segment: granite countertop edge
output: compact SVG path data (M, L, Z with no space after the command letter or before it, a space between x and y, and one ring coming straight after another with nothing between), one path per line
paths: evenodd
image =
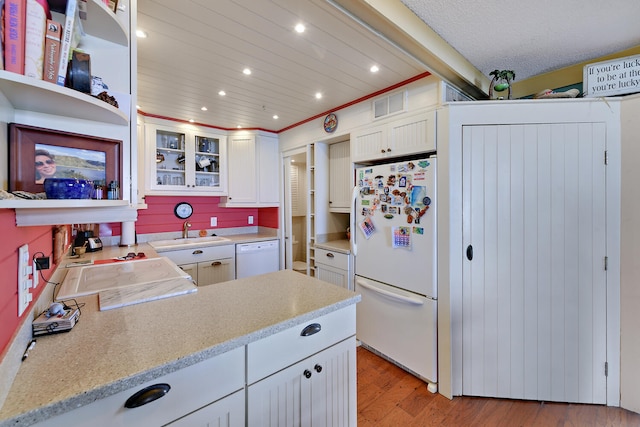
M137 386L160 377L256 341L305 322L357 303L361 300L361 296L357 294L351 297L324 307L304 313L286 320L249 333L226 341L159 366L155 366L139 373L95 388L78 395L53 403L47 406L38 407L9 419L0 420L0 427L22 425L31 425L91 403L98 400Z

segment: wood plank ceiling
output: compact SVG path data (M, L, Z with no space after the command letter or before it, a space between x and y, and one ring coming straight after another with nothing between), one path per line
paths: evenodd
M636 0L613 0L606 4L596 0L568 0L559 4L550 0L505 2L470 2L463 0L215 0L138 0L137 27L149 36L138 40L138 104L143 113L203 123L229 129L239 126L277 131L417 76L429 71L481 97L488 87L488 73L495 68L514 69L519 80L633 47L640 48L640 2ZM295 33L294 26L300 22L306 26L304 34ZM373 64L381 68L376 74L368 71ZM253 71L248 77L241 72L246 66ZM226 96L217 95L220 90L225 90ZM315 98L316 92L324 96L320 99Z

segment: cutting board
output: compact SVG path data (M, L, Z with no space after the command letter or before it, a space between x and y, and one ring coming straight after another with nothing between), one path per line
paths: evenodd
M114 289L106 290L99 292L99 305L101 311L152 301L195 292L197 291L197 287L191 280L183 278L175 278L139 285L135 285Z

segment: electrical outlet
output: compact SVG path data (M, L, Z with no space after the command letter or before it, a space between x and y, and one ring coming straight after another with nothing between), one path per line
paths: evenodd
M249 217L248 215L248 224L253 224L254 222L254 217L250 215Z
M213 227L217 227L217 217L211 217L210 220L210 226Z
M32 268L29 264L30 258L28 245L26 244L19 248L18 277L18 316L22 315L34 297L29 290L33 286L33 282L28 278L33 272Z

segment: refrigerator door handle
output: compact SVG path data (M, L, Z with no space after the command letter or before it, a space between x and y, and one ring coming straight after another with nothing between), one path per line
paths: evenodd
M379 294L393 300L414 305L423 305L424 303L422 300L415 298L405 296L396 294L373 286L362 280L357 280L357 284L363 287Z
M355 226L355 220L357 212L356 211L356 206L357 198L359 194L359 189L357 185L352 189L352 198L351 202L352 210L350 217L350 237L351 251L354 257L357 255L357 245L355 241L357 232Z

